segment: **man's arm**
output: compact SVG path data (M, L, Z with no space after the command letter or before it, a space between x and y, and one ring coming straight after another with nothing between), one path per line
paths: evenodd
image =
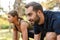
M40 40L42 30L43 30L42 26L36 25L34 25L34 40Z
M60 40L60 35L57 35L57 40Z
M34 40L40 40L40 37L41 33L37 34L34 34Z
M19 32L15 29L17 28L13 28L13 40L19 40L18 33Z
M57 35L57 40L60 40L60 15L58 15L58 16L54 22L53 27L53 28Z
M26 22L22 22L21 24L21 28L23 39L24 40L28 40L28 32L27 27L28 29L28 24Z

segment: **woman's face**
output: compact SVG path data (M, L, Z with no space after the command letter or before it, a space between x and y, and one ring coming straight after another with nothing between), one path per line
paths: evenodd
M9 14L8 15L8 21L11 23L13 23L15 19L15 17L14 17Z

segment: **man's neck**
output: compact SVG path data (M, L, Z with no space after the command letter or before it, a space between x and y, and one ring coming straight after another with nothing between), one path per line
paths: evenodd
M38 24L41 24L39 25L44 24L44 19L45 21L44 14L41 14L40 16L40 20Z

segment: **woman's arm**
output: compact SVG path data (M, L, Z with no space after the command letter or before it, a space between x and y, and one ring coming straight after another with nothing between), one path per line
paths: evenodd
M24 22L21 22L21 28L23 40L28 40L28 32L27 27L28 29L28 23Z
M13 40L19 40L18 33L18 32L14 26L13 31Z

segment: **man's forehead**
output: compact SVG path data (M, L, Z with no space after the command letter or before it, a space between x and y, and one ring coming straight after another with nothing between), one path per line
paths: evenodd
M32 12L33 11L33 7L31 6L27 8L26 9L25 13L27 14Z

